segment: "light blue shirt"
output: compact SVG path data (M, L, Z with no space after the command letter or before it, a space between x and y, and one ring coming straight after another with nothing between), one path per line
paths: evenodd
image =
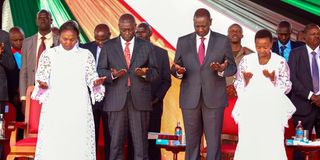
M290 39L286 45L285 44L286 47L284 51L283 56L286 60L288 62L290 52L292 48L291 47L291 43ZM282 45L278 39L278 45L279 53L281 56L281 47Z

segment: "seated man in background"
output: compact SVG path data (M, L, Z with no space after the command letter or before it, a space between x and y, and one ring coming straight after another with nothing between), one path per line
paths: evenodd
M303 43L290 40L290 38L292 31L291 25L289 22L285 21L281 21L278 25L277 30L278 41L274 42L272 48L272 52L276 53L283 57L288 61L290 52L293 49L303 45Z

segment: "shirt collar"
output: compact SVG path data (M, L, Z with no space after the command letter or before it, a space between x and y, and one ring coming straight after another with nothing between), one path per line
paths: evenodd
M20 50L16 50L15 48L11 47L11 50L14 55L17 51L19 54L22 54L22 51Z
M208 34L204 36L205 40L208 40L209 39L211 34L211 30L208 31L210 32L206 33ZM199 40L201 38L197 33L196 36L197 40Z
M319 46L314 50L312 50L307 44L306 46L307 50L310 55L312 51L313 53L313 51L317 53L318 55L320 52L319 53L320 50Z
M53 36L52 30L51 33L50 31L47 35L43 36L47 39L51 39ZM38 40L41 40L42 34L41 36L40 32L38 32L38 38L37 36Z
M291 48L291 40L290 40L283 46L286 46L286 48ZM284 45L278 40L278 44L279 48Z
M122 43L124 47L126 45L124 44L128 41L125 41L120 35L121 45ZM129 42L130 44L134 44L135 37L133 37Z

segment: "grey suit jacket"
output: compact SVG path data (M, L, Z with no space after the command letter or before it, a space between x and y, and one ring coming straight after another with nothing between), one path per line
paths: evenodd
M106 85L106 92L104 105L103 110L106 111L120 111L125 105L127 94L129 89L127 85L128 81L128 77L130 77L131 86L130 87L133 104L136 110L141 110L148 111L152 110L151 99L151 82L158 77L158 68L154 49L151 43L135 37L135 41L130 64L129 68L126 64L124 53L121 44L120 36L115 38L107 41L102 48L100 54L98 62L98 70L99 76L107 76ZM110 69L112 68L118 70L123 69L127 69L127 73L124 77L112 79ZM142 78L135 75L135 69L139 67L148 67L149 69L146 78Z
M196 45L196 33L192 33L182 37L178 39L176 51L174 61L177 64L186 68L186 71L182 78L180 89L180 104L181 108L186 109L191 109L196 108L199 102L200 97L202 94L204 101L205 105L210 108L219 108L227 106L226 83L225 77L231 76L235 74L237 70L235 62L232 54L231 47L230 43L227 37L221 34L211 31L211 33L208 44L208 47L206 47L206 53L203 64L201 66L199 61L198 56ZM227 59L228 64L224 72L223 77L219 76L217 72L211 70L210 65L213 62L223 63ZM171 74L178 78L174 66L171 70Z
M0 30L0 43L4 43L4 51L1 55L0 53L0 101L7 101L8 99L8 89L7 78L7 74L16 67L16 64L13 56L11 52L11 49L9 39L9 34L6 32L2 30Z
M34 85L35 81L36 64L37 46L37 38L38 34L36 34L32 36L28 38L27 38L23 41L22 52L22 63L20 71L19 87L20 91L20 96L25 96L27 87L31 85ZM53 46L57 46L59 44L59 40L57 35L53 34Z

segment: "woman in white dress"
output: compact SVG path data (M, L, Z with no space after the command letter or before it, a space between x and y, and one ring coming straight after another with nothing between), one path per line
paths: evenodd
M95 160L96 158L94 122L93 119L90 97L93 103L103 99L105 89L102 85L106 77L99 78L95 70L95 62L93 56L88 50L80 48L76 45L78 42L79 29L74 21L69 21L60 26L60 45L56 47L48 49L41 55L36 75L36 84L31 98L39 100L42 104L39 126L38 139L36 149L35 160ZM92 92L89 96L88 86Z
M289 68L284 58L270 51L272 44L272 34L267 30L261 30L256 33L255 40L255 44L257 53L254 53L243 57L238 67L237 78L234 84L238 94L238 99L232 113L234 120L238 123L239 133L239 139L234 158L236 160L287 160L284 143L284 127L288 127L287 122L288 120L296 110L294 106L285 94L291 90L291 85Z

